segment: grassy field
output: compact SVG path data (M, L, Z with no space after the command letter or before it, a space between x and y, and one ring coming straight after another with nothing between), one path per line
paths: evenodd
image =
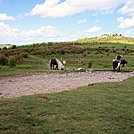
M8 99L0 100L0 133L3 134L51 134L55 133L60 134L133 134L134 132L134 86L133 82L134 80L134 76L124 81L112 83L98 83L90 85L86 87L82 87L77 90L60 92L61 93L44 94L29 96L22 97L14 99Z
M54 57L61 59L61 58L66 60L67 62L65 66L65 70L63 71L77 69L81 67L86 70L86 69L90 69L88 67L89 62L92 62L92 64L91 68L94 70L113 70L112 65L112 61L115 57L117 55L113 53L105 54L96 54L92 53L90 54L69 54L59 55L55 55L45 56L47 57L29 55L29 57L24 59L24 62L25 63L16 65L16 67L12 67L12 68L8 66L0 66L0 76L18 75L24 75L37 73L48 72L56 72L56 70L50 70L49 65L49 60ZM134 54L124 54L123 57L128 60L128 65L121 69L124 71L127 71L134 70L134 59L133 61ZM75 61L76 59L80 59L83 60L83 64L76 64Z
M119 52L124 58L128 60L128 65L121 69L124 71L127 71L134 70L134 38L125 37L121 35L116 34L111 36L111 35L104 34L108 37L106 38L96 38L98 37L82 39L72 42L63 42L55 43L51 42L47 43L40 43L23 46L15 46L8 49L0 49L0 76L19 75L24 75L36 73L47 72L54 72L57 70L50 70L49 65L49 60L52 58L57 58L61 60L62 59L67 61L67 63L65 66L65 71L68 70L72 70L80 68L87 69L89 69L89 63L93 63L92 64L91 68L94 70L113 70L112 65L112 60L113 60ZM13 59L16 59L17 62L15 67L11 67L10 64L12 65ZM83 61L83 64L77 64L76 65L75 60L80 59ZM5 64L4 66L1 64ZM6 61L3 60L5 59ZM2 63L5 62L7 63Z
M122 82L108 83L98 83L90 85L86 87L82 87L77 90L61 92L60 93L44 94L30 96L26 96L18 98L12 99L6 99L0 100L0 134L51 134L55 133L60 134L134 134L134 105L133 107L134 100L134 86L133 82L134 80L134 76ZM110 37L107 39L96 39L98 38L80 40L76 45L75 42L71 44L57 44L49 43L35 44L27 46L19 47L15 47L7 49L0 49L0 58L2 62L7 59L9 60L6 65L0 65L0 77L3 78L3 76L20 75L27 75L45 72L57 72L57 70L49 70L49 60L54 57L60 59L66 60L65 70L60 72L81 68L85 69L90 69L88 65L91 61L92 65L91 68L94 70L112 70L112 61L118 53L122 54L124 58L128 60L128 65L123 68L122 67L122 71L127 71L134 70L134 52L133 48L134 44L134 38L129 38L123 37L120 39L115 38L116 36ZM14 67L8 66L11 56L17 57L19 62ZM74 60L79 59L83 60L83 64L76 64Z

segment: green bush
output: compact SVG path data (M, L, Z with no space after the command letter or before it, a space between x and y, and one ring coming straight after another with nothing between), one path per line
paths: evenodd
M10 48L12 49L16 49L16 45L14 45Z
M93 64L93 61L89 61L88 66L88 68L91 68Z
M26 53L24 53L23 56L24 58L28 58L28 54Z
M8 64L8 58L6 56L2 55L0 55L0 65L2 65L3 66Z
M16 62L17 63L16 57L12 56L10 57L9 58L9 66L12 67L16 66Z

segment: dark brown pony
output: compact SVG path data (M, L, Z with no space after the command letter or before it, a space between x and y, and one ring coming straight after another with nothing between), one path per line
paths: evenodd
M113 60L113 70L121 71L120 70L120 66L119 66L118 70L117 67L119 62L117 60ZM120 65L122 65L123 68L124 66L125 65L129 62L125 59L123 59L122 58L121 63Z

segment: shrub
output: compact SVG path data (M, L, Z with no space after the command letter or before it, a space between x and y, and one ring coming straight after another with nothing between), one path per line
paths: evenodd
M26 58L28 58L28 54L27 53L23 53L23 57Z
M5 56L4 55L0 55L0 65L4 65L3 66L8 64L8 58Z
M3 47L3 50L7 50L7 47Z
M9 66L12 67L16 66L16 64L17 62L15 57L14 56L10 56L12 57L9 57Z
M10 48L12 49L16 49L16 45L14 45Z
M91 68L93 64L93 62L91 61L89 61L88 66L88 68Z

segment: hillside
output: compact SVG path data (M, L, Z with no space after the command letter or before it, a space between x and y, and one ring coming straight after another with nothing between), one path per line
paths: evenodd
M126 37L120 34L115 34L111 35L107 34L104 34L96 37L90 38L79 39L73 42L82 43L94 43L92 42L96 43L99 42L100 44L100 42L115 43L121 43L130 44L134 44L134 38L130 37Z
M5 48L3 47L9 48L13 46L12 44L0 44L0 48Z

